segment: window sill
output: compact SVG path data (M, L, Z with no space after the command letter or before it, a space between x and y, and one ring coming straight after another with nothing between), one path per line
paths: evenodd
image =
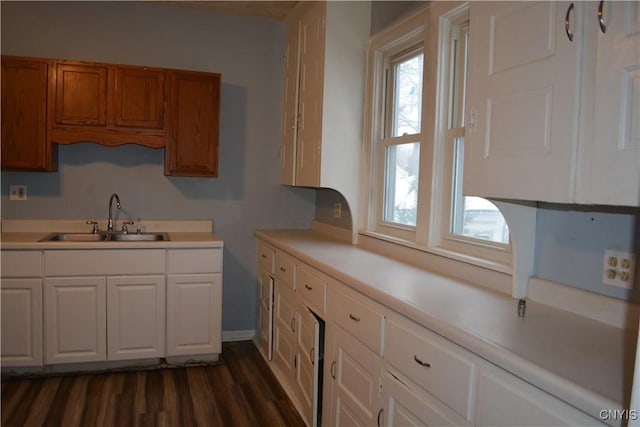
M367 231L359 231L359 243L362 247L431 271L454 278L461 279L479 286L493 289L508 295L512 295L512 267L507 264L492 261L440 248L429 247L379 233Z

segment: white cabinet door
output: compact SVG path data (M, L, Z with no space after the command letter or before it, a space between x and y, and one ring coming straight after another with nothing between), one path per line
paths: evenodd
M321 402L318 402L319 370L319 357L321 352L320 343L320 323L309 309L300 303L297 315L297 331L296 336L297 346L295 360L295 394L302 409L302 416L308 426L317 426L318 406Z
M428 396L417 387L413 387L396 375L388 371L384 375L382 385L383 415L384 423L379 423L379 425L390 426L463 426L470 425L466 420L450 411L432 397Z
M294 362L296 346L295 332L296 324L296 302L295 293L290 289L290 285L276 279L274 293L273 366L274 370L284 388L290 390L293 384L294 372Z
M186 274L184 275L169 275L168 278L166 299L167 303L167 356L175 356L222 353L221 333L222 313L222 274Z
M470 12L470 54L464 168L464 193L470 195L558 202L567 202L574 197L580 70L581 18L586 2L472 2ZM574 8L569 12L570 28L575 35L571 42L566 34L565 17L571 4Z
M60 277L58 278L45 278L44 285L45 293L44 298L45 352L45 364L98 361L106 361L106 279L102 277Z
M1 323L1 347L0 362L3 367L24 366L33 366L42 365L42 279L17 279L3 278L0 285Z
M298 108L298 99L299 45L300 23L296 16L289 16L286 23L287 27L286 34L284 60L284 74L282 128L280 183L286 185L295 185L295 167L296 147Z
M300 21L300 63L298 112L299 116L297 135L296 162L296 185L307 186L320 186L320 163L322 136L323 91L324 68L325 10L325 5L319 1L305 9Z
M165 357L165 276L160 276L107 277L107 306L108 360L120 360Z
M355 338L336 325L333 329L333 343L334 353L333 362L329 369L333 379L333 383L331 396L332 402L331 418L328 424L335 427L346 426L377 426L378 419L381 415L380 390L382 367L382 359Z
M482 426L580 426L605 425L600 421L585 414L503 370L487 363L481 367L478 378L478 397L476 403L476 426Z
M588 25L586 37L597 38L595 45L595 89L593 101L593 117L587 116L594 128L584 136L591 139L590 164L583 173L585 177L578 182L588 187L579 202L593 204L640 206L640 3L636 1L608 1L603 3L603 20L605 27L605 33L600 29L596 20L599 2L589 2L587 11Z
M272 360L273 318L273 279L269 272L259 269L258 272L259 300L258 307L258 348L267 360Z

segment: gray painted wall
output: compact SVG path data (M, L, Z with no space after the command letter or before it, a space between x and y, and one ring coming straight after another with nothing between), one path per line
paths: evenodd
M218 72L222 73L220 152L220 173L218 179L163 177L163 150L131 145L109 148L90 143L60 146L58 173L6 172L1 173L1 218L106 218L109 194L119 192L123 207L118 218L130 217L178 219L213 218L215 231L225 240L223 330L228 331L255 329L255 241L252 234L255 228L308 228L314 213L315 190L279 186L279 143L284 25L272 19L233 15L154 4L127 2L1 2L1 49L3 54L60 58ZM23 202L8 201L9 184L27 184L29 199Z

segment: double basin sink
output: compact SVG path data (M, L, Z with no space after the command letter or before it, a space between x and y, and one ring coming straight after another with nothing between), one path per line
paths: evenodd
M151 241L169 241L170 239L167 233L126 233L110 232L108 233L52 233L39 240L42 242L110 242L128 242Z

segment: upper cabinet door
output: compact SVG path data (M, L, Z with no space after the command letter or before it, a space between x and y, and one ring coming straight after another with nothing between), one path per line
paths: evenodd
M165 72L161 70L156 70L138 67L126 67L118 66L115 70L115 92L113 109L115 126L151 129L164 129L164 112Z
M587 34L590 43L585 50L585 56L596 55L595 67L588 69L595 72L595 83L584 89L595 88L591 109L587 109L586 114L593 112L594 116L587 116L585 138L592 138L591 150L585 154L590 158L579 181L586 186L585 191L580 193L579 203L636 206L640 206L640 3L633 1L620 2L607 1L602 3L602 27L597 20L600 2L589 2L586 17L588 21Z
M2 140L1 149L1 168L6 169L17 169L50 171L56 169L52 163L50 146L47 140L47 86L50 63L46 60L3 56L1 64L1 136Z
M293 16L288 18L285 46L284 63L284 73L282 128L280 183L286 185L295 185L295 169L296 143L298 124L298 91L299 87L298 83L299 63L299 45L300 21Z
M62 125L107 126L107 103L108 69L107 65L90 65L59 62L56 71L55 124Z
M170 71L168 75L168 103L169 109L168 136L166 148L165 175L190 176L203 176L216 177L218 173L218 147L221 74L178 71Z
M574 197L575 155L577 139L578 101L580 68L581 18L583 4L563 2L472 2L471 7L468 119L465 140L464 194L501 198L511 198L558 202L566 202Z

